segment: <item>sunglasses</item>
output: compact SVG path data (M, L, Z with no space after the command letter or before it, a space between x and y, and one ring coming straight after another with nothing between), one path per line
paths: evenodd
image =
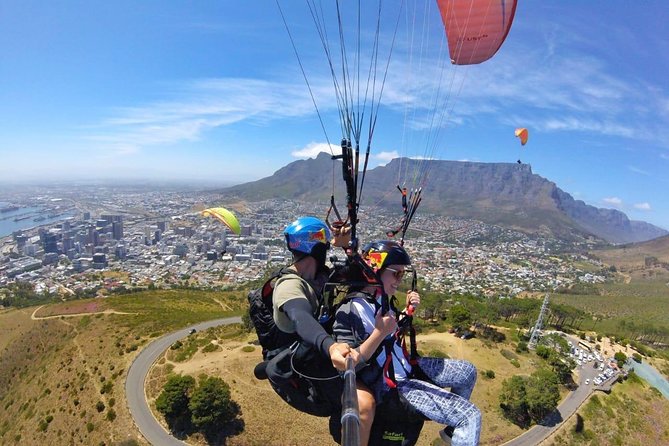
M386 267L385 270L391 272L396 280L401 280L404 276L407 271L410 271L407 269L401 270L393 269L395 268Z

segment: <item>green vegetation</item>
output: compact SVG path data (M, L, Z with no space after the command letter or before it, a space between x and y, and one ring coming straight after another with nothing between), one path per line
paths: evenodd
M560 398L558 382L558 377L552 371L544 369L536 371L530 377L517 375L503 381L502 390L499 396L500 405L506 417L515 424L522 427L527 427L534 423L539 423L549 414L556 409Z
M121 312L133 313L134 317L119 318L119 323L130 329L135 330L137 334L147 334L153 332L165 332L183 327L198 322L241 314L246 302L239 299L239 292L220 292L192 290L157 290L136 293L127 295L113 296L107 299L108 305ZM220 306L219 301L231 309L226 311Z
M164 416L167 423L173 431L182 430L190 426L191 413L188 406L189 402L189 396L195 386L195 379L190 376L174 375L170 376L161 393L156 400L156 409Z
M610 395L599 393L593 395L565 425L554 436L549 439L548 446L572 446L619 445L640 446L669 444L669 430L666 423L666 415L669 410L669 401L661 395L650 392L645 384L631 373L626 381L613 387Z
M195 379L190 376L171 375L156 401L156 408L164 417L170 428L173 432L192 433L199 431L203 433L209 442L217 442L212 440L241 431L243 422L238 418L241 413L239 405L231 399L230 388L221 378L204 375L200 377L199 382L195 385Z
M650 344L658 343L669 344L669 324L666 317L669 312L669 301L667 294L667 277L641 279L633 279L628 283L609 283L597 285L597 293L574 295L558 294L551 298L553 302L574 307L586 313L590 316L577 323L574 328L602 333L620 339L624 338Z
M20 308L54 302L57 296L47 293L35 293L33 285L27 282L17 282L7 285L2 291L3 300L2 298L2 305L8 307L15 307Z

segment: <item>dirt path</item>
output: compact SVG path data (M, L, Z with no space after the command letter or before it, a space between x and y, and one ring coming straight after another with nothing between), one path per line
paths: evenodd
M106 310L97 312L85 312L81 313L65 314L46 316L36 316L37 312L45 305L43 305L36 308L31 315L31 320L42 320L59 318L76 317L99 314L114 314L135 315L139 313L133 313L121 312L111 309Z
M225 311L233 311L233 310L229 305L225 304L219 300L213 297L211 298L217 303L218 303L221 308Z

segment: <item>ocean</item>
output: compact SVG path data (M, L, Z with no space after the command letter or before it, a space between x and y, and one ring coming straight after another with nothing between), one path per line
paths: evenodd
M60 215L50 217L47 213L44 208L36 207L19 207L16 209L10 208L10 204L6 203L0 202L0 238L11 235L13 232L28 229L47 224L55 223L63 220L69 217L73 216L73 212L69 211Z

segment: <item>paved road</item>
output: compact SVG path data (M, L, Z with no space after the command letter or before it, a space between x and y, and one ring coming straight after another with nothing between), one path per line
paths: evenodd
M570 393L567 397L558 407L555 412L548 417L542 425L536 425L523 434L504 444L503 446L534 446L540 443L561 426L562 422L572 416L595 389L609 390L616 377L615 375L600 386L595 386L591 381L601 372L593 367L593 363L589 362L578 366L579 378L578 388ZM569 340L577 346L580 339L568 337ZM590 379L590 384L585 384L586 379Z
M177 439L165 430L152 415L146 398L144 386L150 368L163 352L169 348L176 341L187 336L192 328L201 331L211 327L241 322L241 317L231 317L199 323L164 336L152 342L140 352L131 365L126 380L126 396L130 412L138 428L148 442L153 445L168 446L183 446L187 444Z

